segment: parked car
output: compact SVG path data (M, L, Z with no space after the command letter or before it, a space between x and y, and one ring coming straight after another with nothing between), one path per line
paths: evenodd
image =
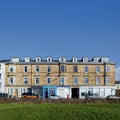
M33 93L23 93L21 97L22 98L38 98L39 96Z
M57 95L51 95L47 98L53 99L57 99L64 98Z
M120 99L120 97L118 96L112 95L110 95L105 98L110 99Z
M0 98L8 98L8 94L6 93L0 93Z

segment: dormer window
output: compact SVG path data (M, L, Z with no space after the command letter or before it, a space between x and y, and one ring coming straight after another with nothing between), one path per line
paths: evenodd
M36 62L41 62L41 57L36 57Z
M83 62L88 62L88 58L87 57L83 57Z
M95 57L93 58L94 62L98 62L99 60L99 58Z
M66 57L60 57L59 60L59 62L66 62Z
M101 60L101 62L109 62L109 58L107 57L102 57Z
M72 62L77 62L77 58L75 57L73 57L72 60Z
M52 62L52 57L47 57L47 62Z
M25 62L30 62L30 57L25 57Z
M13 62L19 62L20 59L16 57L12 57L11 60Z

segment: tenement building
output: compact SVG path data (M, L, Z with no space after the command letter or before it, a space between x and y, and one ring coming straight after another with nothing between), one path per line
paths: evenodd
M114 95L115 93L115 63L110 61L108 57L95 57L91 60L86 57L81 58L83 59L78 59L77 57L73 57L69 60L65 57L59 57L58 60L55 60L51 57L47 57L47 59L42 59L41 57L37 57L33 60L29 57L25 57L25 59L24 60L16 57L12 57L8 62L5 62L5 92L9 94L17 97L21 97L21 94L27 92L32 92L38 94L43 98L47 98L51 95L58 95L67 98L67 97L72 98L76 97L80 98L84 98L86 94L91 94L96 93L98 96L105 97L109 95Z

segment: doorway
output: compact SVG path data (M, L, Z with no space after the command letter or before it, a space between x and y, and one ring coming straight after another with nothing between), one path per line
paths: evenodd
M79 98L79 88L72 88L71 91L72 89L71 93L72 91L72 98Z

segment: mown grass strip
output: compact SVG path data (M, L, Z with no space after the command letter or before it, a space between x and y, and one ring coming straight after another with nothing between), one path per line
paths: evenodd
M93 104L89 105L69 104L22 104L0 104L0 120L37 120L120 120L120 104Z

